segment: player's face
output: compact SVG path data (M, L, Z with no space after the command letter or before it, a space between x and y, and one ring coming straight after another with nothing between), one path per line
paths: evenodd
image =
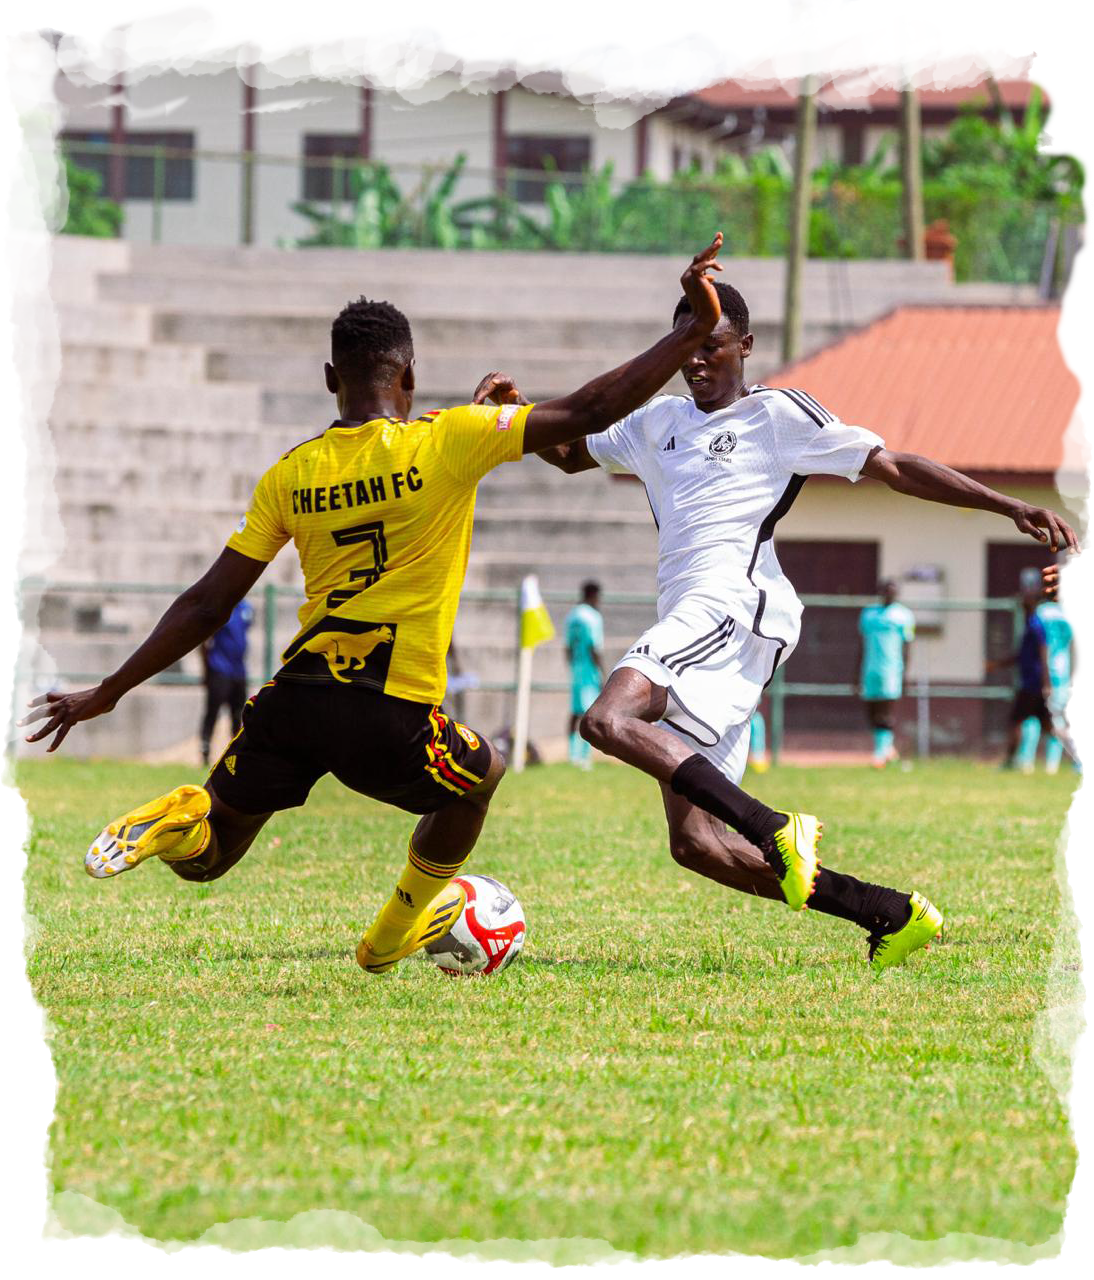
M713 410L738 399L743 381L743 362L751 352L753 339L751 334L738 335L723 316L704 344L690 356L681 368L681 372L691 391L696 405L701 409Z

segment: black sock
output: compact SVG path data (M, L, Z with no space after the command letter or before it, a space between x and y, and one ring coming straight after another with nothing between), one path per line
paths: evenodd
M808 908L839 917L857 924L869 933L878 935L894 931L907 921L910 908L910 895L889 888L861 881L852 876L821 868L816 881L816 886L808 901Z
M777 812L747 794L728 779L709 761L697 753L680 763L672 777L670 787L697 807L724 821L761 849L787 821L787 814Z

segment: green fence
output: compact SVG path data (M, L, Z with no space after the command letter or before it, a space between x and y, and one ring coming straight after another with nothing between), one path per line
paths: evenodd
M445 165L408 166L341 157L287 156L68 139L60 144L72 163L99 176L100 194L123 193L120 235L154 243L231 243L294 247L501 249L677 254L694 252L697 227L723 229L728 256L782 257L787 249L791 195L789 178L763 172L746 177L688 172L666 180L616 178L611 171L549 174L539 170L473 168L459 158ZM1047 295L1062 290L1078 245L1082 212L1078 202L1027 201L927 184L925 188L926 220L945 220L956 241L954 268L957 279L1036 285ZM810 220L809 255L816 258L872 259L904 256L900 184L861 188L817 181Z
M255 610L259 645L251 651L258 659L259 672L252 656L251 683L272 677L280 663L280 648L295 632L295 623L281 622L283 604L299 605L300 595L296 589L268 583L249 597ZM921 758L930 754L931 707L933 702L957 699L987 702L1009 701L1013 695L1009 684L961 684L922 677L912 681L908 697L915 704L917 753ZM857 698L856 685L840 682L807 682L793 680L794 658L778 669L768 691L771 756L777 761L784 745L787 704L797 698ZM27 579L21 584L24 607L31 599L84 597L107 603L122 596L171 599L184 590L180 584L106 582L95 584ZM514 652L512 673L494 672L468 690L506 694L515 692L520 610L519 588L468 589L461 594L461 606L490 603L511 605ZM1010 636L1016 644L1024 625L1021 604L1012 597L999 598L934 600L920 607L920 614L995 613L1011 618ZM860 609L878 602L875 596L804 594L807 623L810 609ZM638 606L648 610L651 623L656 615L656 596L646 593L603 592L602 608L606 613L618 606ZM50 678L59 685L73 687L97 683L108 672L84 667L56 671ZM151 684L192 687L201 685L201 678L173 669L155 677ZM574 604L573 592L543 591L544 602L558 613ZM539 679L533 682L533 694L561 694L570 691L568 682ZM89 642L109 636L109 631L96 629L93 618L84 634ZM17 685L40 679L32 670L18 672ZM127 634L125 638L134 648L141 636ZM808 632L799 652L805 652ZM908 604L916 614L915 601Z

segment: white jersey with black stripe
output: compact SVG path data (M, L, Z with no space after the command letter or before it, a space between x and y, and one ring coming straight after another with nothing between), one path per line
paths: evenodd
M687 599L707 605L745 624L757 635L792 646L798 638L802 605L778 563L773 538L776 522L786 514L809 474L829 474L855 481L871 451L884 443L879 436L861 427L846 425L802 391L754 386L731 406L706 414L688 397L660 396L586 442L592 458L608 472L634 474L644 483L659 532L658 615L661 619Z

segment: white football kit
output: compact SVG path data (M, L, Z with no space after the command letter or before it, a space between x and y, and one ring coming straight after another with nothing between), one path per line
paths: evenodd
M608 472L634 474L644 483L659 534L658 622L643 634L616 667L633 667L669 692L663 725L688 741L734 782L741 780L747 760L749 721L768 682L798 642L802 605L776 559L773 531L811 474L837 475L855 481L872 449L884 445L879 435L841 422L804 392L756 386L729 407L706 414L685 396L659 396L602 433L585 438L591 457Z

